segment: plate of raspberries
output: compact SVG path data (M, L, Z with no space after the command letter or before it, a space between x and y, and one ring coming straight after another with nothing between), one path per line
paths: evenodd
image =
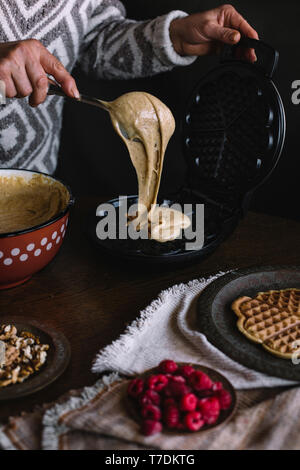
M201 432L214 429L232 417L236 406L236 393L230 382L220 373L212 369L197 364L177 363L173 360L165 359L157 367L131 380L128 386L127 395L127 401L135 417L141 424L141 433L147 436L163 432Z

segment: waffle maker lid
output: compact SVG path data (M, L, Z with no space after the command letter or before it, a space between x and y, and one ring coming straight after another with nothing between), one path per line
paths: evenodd
M278 161L283 147L286 127L284 110L281 98L272 80L279 58L278 52L262 41L243 37L237 46L224 46L220 64L199 81L188 100L181 128L183 140L183 152L186 158L188 167L188 187L195 196L206 197L226 205L230 208L240 207L245 209L249 201L249 196L271 173ZM258 61L254 64L235 59L237 47L250 47L255 49Z

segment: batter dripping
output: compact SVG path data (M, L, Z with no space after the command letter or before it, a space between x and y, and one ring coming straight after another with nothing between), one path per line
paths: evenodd
M170 138L175 130L175 121L170 109L154 96L143 92L132 92L123 95L114 101L105 104L105 108L109 111L113 126L126 145L137 174L138 184L138 212L136 217L133 221L137 227L147 223L149 230L150 237L160 242L165 242L177 238L180 234L182 229L187 228L190 224L190 219L180 211L164 207L157 207L156 204L162 170L165 151Z

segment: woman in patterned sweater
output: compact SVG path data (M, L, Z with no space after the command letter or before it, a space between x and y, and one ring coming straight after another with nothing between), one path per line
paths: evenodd
M78 97L79 93L75 81L70 74L77 62L86 73L97 77L123 79L149 76L170 70L175 66L190 65L198 56L214 52L221 43L234 44L238 42L241 34L254 38L258 37L256 32L231 5L225 5L210 11L189 15L181 11L174 11L153 20L138 22L126 18L124 6L117 0L22 0L0 0L0 78L6 85L7 104L0 108L0 167L19 167L53 173L57 163L63 101L55 96L46 97L48 85L47 75L52 75L70 97ZM245 53L249 61L255 61L254 51L248 49Z

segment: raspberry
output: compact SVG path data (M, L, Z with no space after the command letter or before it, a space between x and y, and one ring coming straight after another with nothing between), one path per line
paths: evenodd
M149 389L148 389L140 396L139 401L140 405L145 405L150 404L159 405L160 403L160 397L158 393L153 390Z
M183 365L177 369L176 374L178 374L186 378L188 378L195 370L192 366L188 365Z
M175 405L175 406L177 405L176 401L172 398L167 398L165 399L163 404L165 408L171 405Z
M196 370L192 373L189 378L189 383L195 390L199 390L210 389L212 386L212 382L208 375L201 371Z
M164 421L167 427L170 428L176 428L179 422L180 415L178 407L173 405L171 405L167 407L164 413Z
M131 380L128 386L128 395L134 398L137 398L143 392L144 386L144 382L142 379L136 378L132 380Z
M220 407L219 400L215 397L209 397L211 398L206 398L198 400L198 408L201 412L204 421L208 424L214 424L217 420L219 416L220 411Z
M147 420L148 419L155 421L160 421L161 417L161 410L156 406L152 404L148 404L143 406L141 412L142 417Z
M141 428L143 434L147 436L156 434L162 431L162 425L159 421L155 421L147 419L148 420L143 421Z
M216 396L219 401L220 405L220 408L223 410L227 409L230 407L232 399L230 393L226 390L222 389L222 390L217 391Z
M180 383L186 383L186 379L182 376L178 375L168 375L169 382L170 381Z
M184 420L185 427L189 430L194 432L199 430L204 424L204 421L200 412L198 411L191 411L185 415Z
M214 382L212 386L212 390L215 392L223 389L223 385L222 382Z
M172 374L173 373L177 370L178 366L177 365L174 361L170 360L165 360L161 362L160 363L158 367L160 372L164 374L168 374L168 373Z
M157 375L153 375L148 378L147 385L149 388L154 390L158 392L165 388L168 383L168 379L165 375L159 374Z
M169 397L180 397L189 393L191 392L190 387L183 383L174 382L170 382L166 388L165 391L165 395Z
M186 411L193 411L196 409L197 401L198 403L197 397L192 393L190 393L183 396L182 397L180 402L180 406L181 410Z

